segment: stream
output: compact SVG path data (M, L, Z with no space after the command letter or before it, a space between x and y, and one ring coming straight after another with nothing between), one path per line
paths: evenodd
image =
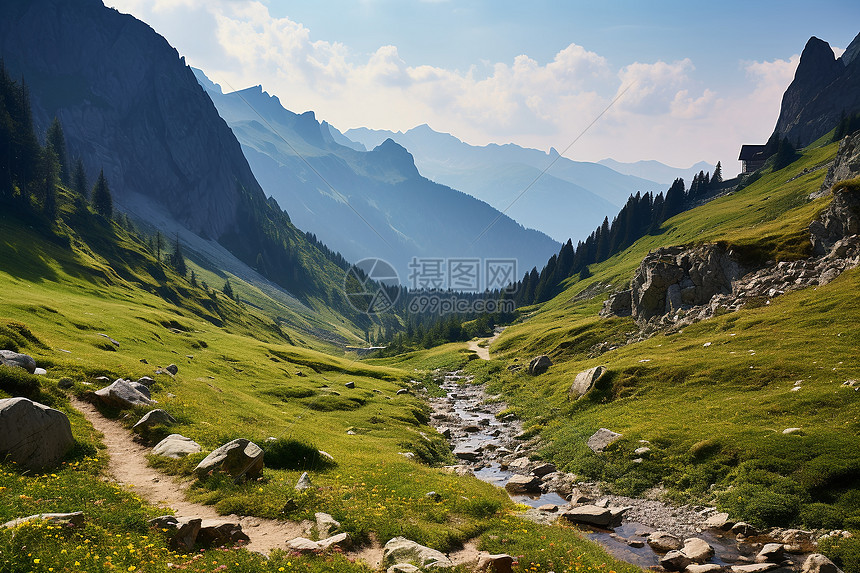
M509 494L513 501L531 507L524 513L524 518L543 523L553 523L560 512L570 507L567 497L572 492L584 494L596 504L605 507L630 507L620 526L609 529L579 526L592 540L601 544L615 557L644 568L657 566L662 555L654 551L644 540L655 530L667 531L681 539L696 537L704 540L714 548L715 554L709 563L724 566L752 564L758 551L770 539L737 537L731 532L705 528L706 518L717 511L713 508L672 507L659 501L603 494L597 484L576 482L574 476L555 471L554 465L540 462L528 462L528 457L538 445L537 440L520 441L521 424L511 416L497 419L496 415L506 407L504 403L488 397L482 387L472 383L472 377L458 372L438 373L437 379L446 396L431 399L432 413L431 424L449 440L459 464L449 469L457 473L472 473L481 480L503 487L516 474L544 474L542 493L532 495ZM788 555L790 562L773 571L797 571L806 555Z

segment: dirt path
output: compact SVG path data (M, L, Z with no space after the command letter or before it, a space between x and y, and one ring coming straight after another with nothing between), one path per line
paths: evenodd
M133 441L131 434L117 423L103 417L93 405L72 397L71 402L104 437L103 441L109 455L109 472L118 483L132 489L136 494L157 506L173 509L177 516L185 516L234 521L240 523L243 530L250 538L247 549L268 554L273 548L284 548L286 540L308 535L305 527L298 522L279 521L247 516L220 516L213 507L185 501L185 492L191 482L177 482L171 477L147 465L146 456L150 449Z
M468 349L476 353L481 360L490 360L489 346L495 341L504 329L500 327L495 331L494 336L484 339L479 339L467 341ZM480 346L479 343L485 343L484 346Z
M250 539L246 549L268 555L272 549L285 548L286 541L298 537L309 536L308 523L272 520L258 517L230 515L226 516L219 515L213 507L186 501L185 492L191 484L190 480L181 482L147 465L146 455L150 449L135 442L129 432L119 424L103 417L93 405L71 396L71 404L82 413L95 429L102 433L109 458L109 472L115 481L134 491L137 495L151 503L166 509L172 508L176 515L238 522ZM375 539L371 546L362 547L345 554L348 558L365 562L374 569L379 569L383 552L382 547ZM471 540L460 550L449 555L455 565L475 563L478 557L477 545Z

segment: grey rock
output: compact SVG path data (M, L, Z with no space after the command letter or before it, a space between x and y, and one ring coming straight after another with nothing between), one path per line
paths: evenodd
M460 459L468 461L477 461L480 457L480 452L472 450L468 450L458 449L453 452L454 456Z
M352 539L348 532L344 532L328 537L317 542L319 549L324 551L330 548L348 549L352 544Z
M302 537L297 537L286 542L287 549L294 552L304 554L312 553L321 550L319 544L315 541Z
M837 567L830 559L823 555L818 553L812 553L806 559L802 567L802 573L842 573L842 570Z
M736 565L730 567L731 573L763 573L779 567L779 565L774 563L762 563L758 564Z
M744 522L738 522L733 525L731 529L732 533L738 535L742 535L746 537L757 535L760 533L755 527L748 523Z
M682 549L683 545L680 539L670 533L663 531L655 531L650 534L646 540L649 546L656 551L663 552L678 550Z
M3 365L13 367L19 367L24 369L31 374L34 374L37 366L35 361L31 356L8 350L0 350L0 365Z
M128 381L130 386L137 390L147 398L151 400L151 392L149 387L136 381Z
M602 452L610 445L622 437L623 435L604 428L600 428L586 442L589 448L596 453Z
M354 389L355 387L355 382L351 381L344 383L344 386L349 389Z
M36 367L33 372L34 375L43 376L47 375L47 373L46 369L38 367Z
M476 572L495 573L512 573L513 557L507 554L480 554L477 565L475 569Z
M605 301L599 315L605 317L617 316L622 317L630 316L632 312L632 291L628 289L613 294Z
M669 571L682 571L694 562L691 559L681 551L677 550L673 550L668 552L658 560L661 567Z
M170 425L176 423L176 420L167 411L160 409L155 409L148 412L132 427L132 431L139 432L156 425Z
M547 371L549 367L553 364L550 358L546 355L541 355L532 359L529 364L528 369L529 374L536 376L541 374Z
M783 544L779 543L769 543L764 545L755 558L755 563L766 563L768 562L779 563L783 560L785 553Z
M174 459L179 459L188 455L201 452L202 450L201 446L191 439L179 434L171 434L159 442L152 450L153 454Z
M151 387L155 382L155 380L148 376L143 376L138 379L137 382L138 383L148 387Z
M596 366L577 374L569 390L568 394L569 400L577 400L586 394L603 375L606 371L605 366Z
M237 522L218 520L202 520L200 529L197 538L197 543L207 547L216 547L231 543L247 542L251 539L243 532L241 524Z
M198 464L194 471L198 478L202 478L214 471L221 471L228 474L237 481L243 478L255 479L261 475L264 465L263 459L264 455L261 448L247 439L239 438L221 446L212 452Z
M150 525L159 529L165 529L169 530L170 538L168 542L169 546L173 549L187 552L194 551L196 542L202 526L202 518L180 518L170 515L165 515L149 520Z
M541 480L535 476L519 475L514 475L505 483L505 489L509 492L515 494L535 493L540 491Z
M315 517L317 530L319 537L328 537L335 533L342 525L329 514L322 512L316 512Z
M580 505L564 511L559 515L564 519L573 523L599 526L604 528L612 523L614 518L611 511L607 508L599 507L595 505Z
M835 184L840 181L854 178L860 176L860 133L856 133L852 135L844 138L840 141L838 150L834 161L828 169L826 176L819 190L810 195L810 199L815 199L830 194Z
M14 528L28 522L44 520L56 525L71 526L80 527L84 522L84 514L80 511L67 513L43 513L15 519L0 525L0 529L5 528Z
M543 477L548 475L557 471L555 464L549 463L542 463L534 467L531 471L532 474L538 477Z
M860 233L860 192L853 190L844 189L834 192L832 201L809 226L810 238L815 256L826 255L836 243L843 239Z
M175 376L178 372L178 368L176 364L169 364L165 369L166 371Z
M714 548L701 538L689 538L684 541L684 546L680 551L693 562L701 564L706 562L712 558L715 552Z
M94 394L99 401L105 406L123 409L131 408L138 405L151 405L153 401L134 387L127 381L122 379L118 379L114 382L106 387L96 391Z
M8 456L9 460L14 462L23 468L36 471L56 465L73 446L74 441L69 420L65 414L42 404L20 397L0 399L0 457Z
M686 573L716 573L723 570L723 568L721 565L710 563L712 564L692 564L688 565L685 569Z
M448 568L453 567L453 563L443 553L402 537L395 537L387 542L383 548L382 567L388 567L401 563L407 563L415 565L420 568Z
M705 527L724 530L730 529L734 524L734 522L729 521L729 514L724 512L712 514L705 522Z
M312 487L311 481L307 472L303 472L301 475L294 488L297 491L301 491Z

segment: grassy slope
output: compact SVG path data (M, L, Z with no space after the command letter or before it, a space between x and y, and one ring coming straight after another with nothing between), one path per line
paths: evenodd
M0 346L30 353L50 374L41 379L0 367L0 397L38 382L34 397L70 414L78 446L52 474L32 476L0 463L0 521L40 512L84 509L88 523L82 530L53 530L41 525L0 531L0 571L122 570L163 571L169 562L185 564L192 570L280 571L282 566L318 570L363 570L338 558L310 560L277 553L270 562L250 553L209 551L197 559L169 552L162 535L145 526L155 510L132 495L100 480L105 458L91 427L71 409L56 385L61 376L72 378L76 394L98 388L97 378L155 376L154 398L180 422L168 429L195 439L207 450L238 436L262 443L269 436L300 440L331 453L338 465L310 473L316 488L297 494L292 487L304 467L280 470L266 468L262 481L237 485L216 478L191 490L192 499L216 505L219 511L292 519L313 518L314 511L329 511L359 540L403 535L446 551L483 531L485 544L505 544L508 550L522 556L523 567L552 558L556 563L587 568L606 563L617 570L635 570L612 560L570 531L549 533L566 540L564 552L546 551L539 529L528 525L535 534L509 537L510 517L499 517L513 507L504 492L473 478L459 478L399 454L410 451L432 464L452 461L446 442L428 426L425 405L413 396L395 394L420 374L400 367L366 364L287 343L305 336L286 328L281 332L266 315L218 295L209 295L159 267L144 248L117 226L88 225L85 237L63 228L69 242L25 225L7 213L0 216ZM180 463L161 463L169 472L188 473L203 453ZM179 365L178 376L153 375L157 366ZM127 416L108 411L130 426L142 410ZM443 495L437 504L424 496L431 489ZM298 508L285 514L281 511L291 497ZM99 334L106 334L119 342L118 348ZM169 430L154 431L153 441Z
M630 319L600 319L596 315L608 291L627 282L646 252L659 246L725 240L760 260L804 257L807 240L805 228L828 200L807 201L806 196L820 185L826 171L802 172L831 159L837 147L833 144L805 152L803 158L779 172L767 174L749 187L673 218L664 225L661 235L646 237L603 264L593 266L594 277L572 285L522 323L506 330L492 349L499 361L480 370L493 372L496 389L504 389L512 408L524 418L528 431L542 434L549 442L543 453L571 471L612 481L620 491L635 493L661 483L680 497L713 500L738 517L769 524L805 523L815 527L860 526L860 443L860 394L840 387L843 381L860 376L858 319L860 272L851 270L827 286L788 294L761 308L744 310L695 324L674 335L661 335L589 359L589 349L603 340L622 344L635 326ZM610 370L595 390L577 403L568 402L567 391L577 372L602 363ZM539 353L548 353L557 364L539 378L510 373L503 367L517 356L522 362ZM625 434L605 456L592 453L583 442L601 426ZM653 453L641 464L632 463L639 440L648 440ZM803 427L803 435L782 435L783 428ZM801 391L789 390L802 378Z

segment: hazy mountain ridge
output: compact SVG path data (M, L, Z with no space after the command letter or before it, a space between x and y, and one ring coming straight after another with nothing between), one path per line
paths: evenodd
M319 123L313 112L297 114L285 109L277 97L269 95L258 86L226 94L199 71L195 73L242 144L246 157L264 189L281 204L288 205L294 224L310 231L351 260L373 257L383 258L394 264L405 282L411 258L445 257L516 258L523 269L543 263L560 245L543 234L524 227L487 204L464 193L425 179L417 169L412 154L388 137L368 152L342 144L343 136L326 123ZM495 221L486 234L478 240L478 235Z
M701 170L706 173L713 172L715 166L704 161L697 162L688 168L678 168L667 165L655 160L642 160L634 162L622 162L609 158L596 162L610 168L617 172L642 178L662 183L667 187L677 178L683 178L688 185Z

